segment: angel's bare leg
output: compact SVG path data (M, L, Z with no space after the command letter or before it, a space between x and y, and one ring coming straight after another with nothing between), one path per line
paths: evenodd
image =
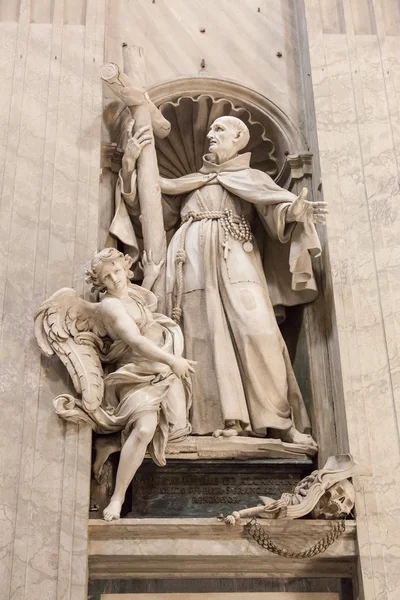
M93 466L93 472L95 480L99 481L102 473L103 467L105 463L111 454L117 452L121 450L121 436L119 432L118 433L99 436L95 442L96 457Z
M157 412L151 412L141 417L137 420L131 433L122 448L117 473L115 489L110 502L103 512L103 517L107 522L120 517L121 508L125 498L125 493L137 470L143 461L147 447L150 442L153 438L157 426L158 418Z

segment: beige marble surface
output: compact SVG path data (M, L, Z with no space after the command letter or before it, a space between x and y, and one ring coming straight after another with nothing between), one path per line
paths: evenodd
M169 443L166 450L166 456L170 459L174 459L178 458L195 460L199 459L222 458L250 459L251 458L283 458L302 459L315 456L317 452L316 446L302 446L298 444L287 443L277 439L267 439L247 437L216 438L212 436L189 436L185 441L177 443Z
M1 390L7 416L1 423L0 452L6 459L1 475L0 598L17 600L84 600L86 593L86 522L88 499L90 432L61 423L52 412L51 398L66 388L54 363L41 361L31 333L33 312L44 298L63 285L79 287L87 257L96 250L97 240L101 91L97 71L104 58L104 22L108 21L107 60L117 60L122 35L150 47L150 85L175 77L193 75L226 77L256 88L282 107L296 124L302 121L295 26L294 3L281 0L236 0L235 11L228 12L222 2L119 1L126 9L122 23L117 2L108 2L109 13L106 17L104 0L93 1L81 2L13 0L0 6L0 69L2 81L0 108L0 181L2 188L0 223ZM356 458L372 466L374 477L356 482L359 491L357 507L358 541L366 600L399 600L400 584L398 536L400 473L399 409L400 397L399 341L400 271L398 166L400 155L400 47L398 33L400 14L397 0L305 0L324 195L332 207L328 232L350 447ZM220 563L211 558L208 567L232 569L232 556ZM238 34L227 48L236 27L253 42L244 49ZM161 565L159 557L136 568L155 572ZM250 573L264 574L266 562L249 563ZM186 557L185 572L195 572L197 558ZM303 563L293 566L310 575L314 570ZM122 33L111 26L117 22L123 25ZM218 39L217 45L208 43L211 36ZM183 42L174 33L183 30ZM166 553L165 540L158 551ZM328 559L324 568L334 570ZM235 559L239 569L242 554ZM281 50L285 61L275 55Z
M164 578L201 577L214 578L225 577L232 578L265 577L276 578L333 576L338 577L349 577L353 575L356 562L356 552L355 539L356 529L354 521L347 521L345 532L326 552L311 559L289 560L270 553L246 536L243 529L244 521L236 526L229 526L215 518L173 518L169 519L146 518L142 519L126 519L109 523L95 519L89 521L89 566L92 579L123 578ZM331 529L331 523L305 519L293 521L283 520L261 521L271 538L279 545L294 551L304 550L320 540Z
M301 122L302 107L299 68L300 55L297 51L297 31L295 3L284 0L233 0L202 0L198 1L176 0L137 0L133 3L129 0L114 0L109 6L108 22L110 26L107 47L107 60L121 64L121 42L143 46L146 50L148 71L147 80L148 87L179 77L203 76L233 80L250 87L267 96L284 110L295 123ZM204 59L204 68L200 65ZM283 56L277 57L279 51Z
M350 450L358 459L372 465L373 477L357 482L358 494L356 502L361 571L366 600L396 600L400 594L399 550L395 540L399 533L400 454L399 449L399 347L400 264L399 229L400 224L398 167L400 147L400 106L399 85L400 37L391 37L390 21L397 22L398 12L395 3L376 0L369 2L342 0L346 34L324 33L322 2L318 0L305 0L313 86L324 195L331 207L328 234L343 377Z
M339 594L323 593L313 593L277 592L263 593L252 592L250 593L209 593L204 594L190 593L146 594L103 594L100 600L193 600L198 600L202 599L213 600L306 600L339 600Z
M97 246L97 209L102 91L96 68L103 62L104 34L104 1L87 0L83 23L66 25L69 2L58 0L49 1L51 24L33 10L39 3L21 0L19 22L0 22L0 69L2 80L0 111L0 182L2 189L0 212L0 305L2 324L0 337L1 383L1 405L7 407L7 417L0 425L0 453L2 457L0 487L0 597L9 600L83 600L86 596L86 560L91 436L89 430L62 423L53 412L50 399L66 387L61 370L50 361L41 360L33 337L32 314L43 299L61 286L74 285L81 281L86 261Z

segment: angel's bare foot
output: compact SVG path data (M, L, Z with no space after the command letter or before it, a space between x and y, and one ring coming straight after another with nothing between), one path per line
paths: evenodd
M112 435L102 436L97 438L95 442L96 457L93 466L93 472L95 480L99 483L103 469L105 463L111 454L120 450L121 448L120 437L118 433L118 436Z
M288 430L284 430L280 432L280 439L285 442L308 446L317 446L315 441L311 435L302 433L300 432L292 425Z
M217 430L213 432L213 436L216 437L229 437L238 436L241 431L242 431L242 427L238 421L232 421L234 420L230 421L226 421L224 429L217 429Z
M121 510L122 506L122 502L119 500L115 499L111 499L110 503L109 504L103 511L103 519L106 521L110 521L119 519L120 517Z

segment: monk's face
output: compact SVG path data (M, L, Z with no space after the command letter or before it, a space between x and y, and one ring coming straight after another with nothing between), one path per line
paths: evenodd
M231 122L223 117L222 117L215 120L211 126L207 138L209 141L209 152L214 155L218 164L226 161L235 156L238 152L238 148L240 135L234 123Z

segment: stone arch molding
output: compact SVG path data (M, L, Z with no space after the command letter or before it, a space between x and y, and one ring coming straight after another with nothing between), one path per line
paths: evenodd
M206 134L213 119L223 115L233 115L242 119L250 129L251 137L249 144L245 151L252 151L251 167L267 172L279 185L290 188L294 180L298 180L311 173L311 155L300 132L284 112L269 99L250 88L231 81L208 77L176 78L175 79L152 87L148 92L151 99L171 123L171 132L168 137L162 140L156 140L160 174L166 177L179 177L188 173L196 172L201 166L201 157L207 150ZM119 101L110 103L105 111L105 122L109 127L114 149L104 153L110 157L103 162L103 166L119 166L124 146L126 126L130 118L129 111Z

